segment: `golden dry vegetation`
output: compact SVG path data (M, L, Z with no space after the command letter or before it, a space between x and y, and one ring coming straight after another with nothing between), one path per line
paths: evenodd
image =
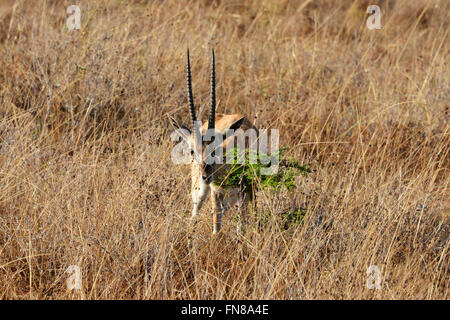
M0 299L449 299L450 172L449 101L449 22L450 2L444 0L328 1L250 0L98 1L0 1ZM172 163L169 115L185 123L189 122L185 83L185 53L189 45L197 110L205 120L209 101L210 49L216 48L218 113L244 113L260 127L280 129L280 145L289 146L289 154L313 169L308 178L298 178L296 192L259 191L256 211L244 236L236 234L233 213L226 214L220 237L211 236L211 211L206 205L195 230L189 222L191 208L189 167ZM370 31L366 26L368 4L380 5L382 29ZM78 265L82 272L82 290L69 290L66 285L68 266ZM66 25L68 5L79 4L81 11L81 29L70 31ZM366 286L368 266L377 265L381 272L381 288L373 291ZM300 224L287 224L282 215L299 207L306 213Z

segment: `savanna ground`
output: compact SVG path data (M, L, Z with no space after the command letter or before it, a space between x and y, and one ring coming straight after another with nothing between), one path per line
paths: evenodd
M450 169L449 104L449 1L398 0L238 1L203 0L199 1L0 1L0 299L449 299L449 197ZM209 204L203 208L195 231L189 222L191 208L189 167L172 163L169 115L184 123L189 123L185 82L185 52L190 47L196 110L205 120L209 101L210 49L216 48L218 113L245 113L258 127L280 129L280 144L289 147L289 155L310 166L312 174L297 179L295 192L259 191L256 212L245 235L237 235L232 212L224 215L224 227L219 237L212 236ZM381 9L381 30L369 30L366 25L368 4L378 4ZM66 285L68 266L79 265L82 273L82 290L69 290ZM79 4L81 11L81 29L70 31L66 25L68 5ZM380 269L381 289L367 288L367 269L374 264ZM299 210L305 214L300 222L286 221L286 215Z

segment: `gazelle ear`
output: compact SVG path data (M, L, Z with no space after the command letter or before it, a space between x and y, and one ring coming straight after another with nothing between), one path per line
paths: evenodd
M171 116L169 116L170 122L172 126L175 130L178 129L184 129L189 131L190 132L191 132L189 128L188 128L184 125L180 124Z
M189 144L190 134L191 136L191 130L184 125L180 125L173 117L169 116L170 121L172 126L174 130L179 131L181 137L185 142Z
M229 129L233 130L235 131L241 127L245 119L245 117L243 117L233 123L230 127Z

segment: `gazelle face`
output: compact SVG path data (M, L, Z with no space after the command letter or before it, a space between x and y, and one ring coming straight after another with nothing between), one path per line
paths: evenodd
M194 141L196 140L192 134L189 145L191 157L192 174L197 174L199 179L201 179L203 183L209 184L213 179L213 174L215 170L216 166L212 158L214 154L209 153L208 142L204 141L204 139L202 136L202 142L196 150Z
M220 114L216 116L216 128L209 130L206 124L197 132L199 137L196 145L194 135L190 130L185 127L190 133L187 143L188 144L191 156L191 165L197 169L195 170L205 183L210 184L214 179L214 174L218 172L225 162L226 148L228 141L235 138L233 138L234 132L240 128L245 118L238 115L224 115ZM229 137L222 132L226 132L230 133Z

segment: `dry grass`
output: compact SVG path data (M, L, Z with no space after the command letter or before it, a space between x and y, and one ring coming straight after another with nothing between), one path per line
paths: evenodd
M70 1L6 1L0 5L0 298L7 299L449 299L449 195L450 169L449 104L449 1L370 1L382 7L382 30L366 29L368 1L256 1L185 0L169 1L80 1L82 22L81 31L68 31L65 22ZM189 168L172 164L169 115L188 123L185 82L185 50L190 45L196 101L204 120L208 102L210 47L216 47L219 112L243 112L262 128L279 128L281 140L302 163L310 163L313 173L306 179L299 179L295 194L259 192L258 214L265 214L266 223L250 230L243 240L236 235L232 214L225 215L222 237L212 237L210 208L204 208L197 228L189 238L191 227L188 221L191 206ZM308 208L302 224L285 228L280 214L297 206ZM82 291L67 290L65 269L72 264L82 268ZM381 268L381 290L368 290L366 269L372 264Z

